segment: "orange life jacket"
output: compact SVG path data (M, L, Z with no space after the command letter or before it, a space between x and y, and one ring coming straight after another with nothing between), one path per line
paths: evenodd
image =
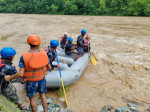
M41 50L38 52L28 52L30 51L23 53L23 59L25 67L24 80L25 81L38 81L44 78L44 77L47 73L46 70L47 72L47 68L46 66L49 62L49 60L46 52Z

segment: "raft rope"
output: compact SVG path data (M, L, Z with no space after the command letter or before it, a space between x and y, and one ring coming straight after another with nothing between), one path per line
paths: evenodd
M76 70L68 70L66 69L61 71L79 71L84 67L85 63L83 63L80 69ZM88 63L90 60L90 56L88 56Z
M64 51L58 48L57 48L59 51L64 52Z
M84 65L84 63L81 68L77 70L61 70L64 71L80 71ZM91 57L90 56L90 52L88 56L89 57L88 60L89 63ZM59 51L64 52L64 51L58 48L57 48ZM62 57L62 59L63 59L63 58Z

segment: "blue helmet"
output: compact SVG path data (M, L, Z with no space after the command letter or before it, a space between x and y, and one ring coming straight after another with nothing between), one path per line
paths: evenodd
M70 37L68 40L69 42L73 42L73 38Z
M82 29L81 32L81 34L86 34L88 32L84 29Z
M16 55L16 53L15 49L14 49L10 47L5 47L1 49L1 57L4 58L12 57L12 56Z
M56 40L52 40L51 39L50 44L51 47L55 47L59 46L59 42Z

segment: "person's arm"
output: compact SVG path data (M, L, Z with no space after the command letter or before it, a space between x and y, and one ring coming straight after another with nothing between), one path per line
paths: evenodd
M51 65L49 64L45 67L47 67L47 70L51 70Z
M78 40L77 40L79 45L81 46L85 46L87 45L83 43L83 39L80 39L83 37L79 37Z
M23 77L25 70L24 68L19 68L19 70L16 74L11 76L9 75L5 76L5 80L8 81L9 81L13 79L17 79L18 78Z

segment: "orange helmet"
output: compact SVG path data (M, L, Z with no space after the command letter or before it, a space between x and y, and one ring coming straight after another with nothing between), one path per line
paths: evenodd
M27 42L29 44L35 45L39 45L41 42L40 37L38 35L34 34L30 34L28 37Z

